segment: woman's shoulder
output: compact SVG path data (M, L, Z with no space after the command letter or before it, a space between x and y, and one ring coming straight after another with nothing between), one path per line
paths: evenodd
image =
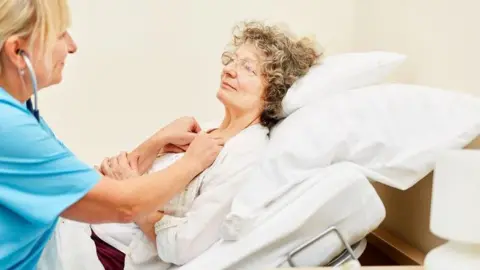
M255 124L248 127L238 134L230 139L227 143L225 147L229 153L262 152L267 145L269 141L269 129L259 124Z

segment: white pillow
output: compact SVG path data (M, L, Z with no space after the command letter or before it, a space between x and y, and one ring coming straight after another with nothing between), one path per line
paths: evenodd
M317 174L322 168L338 162L352 162L369 178L401 190L408 189L421 179L433 169L438 153L447 149L461 149L480 135L480 100L469 95L427 87L401 84L384 84L346 91L329 97L300 109L279 123L271 132L271 138L264 157L254 172L254 176L237 195L232 206L231 216L237 219L250 219L297 184L304 180Z
M404 61L407 56L390 52L372 51L374 52L350 53L339 54L327 57L322 63L311 68L309 72L292 86L287 93L283 101L283 105L284 115L287 116L293 112L309 103L327 95L343 91L375 84L379 83Z
M302 108L279 124L273 130L263 166L272 173L272 177L288 182L299 180L309 175L313 170L341 161L350 161L368 170L375 179L395 188L403 190L408 189L432 170L438 153L446 149L461 149L475 139L480 133L480 99L467 94L428 87L403 84L384 84L347 91Z

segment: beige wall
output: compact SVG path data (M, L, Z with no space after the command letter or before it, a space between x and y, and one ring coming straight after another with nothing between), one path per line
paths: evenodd
M354 26L354 50L365 50L376 49L397 51L408 55L408 61L392 76L391 80L396 81L434 86L457 91L462 91L480 95L480 74L476 66L480 61L480 35L478 29L480 18L477 13L480 8L480 1L468 0L356 0ZM404 192L395 190L381 185L376 185L377 190L382 198L387 210L387 216L383 226L421 250L425 252L443 242L429 232L430 201L432 180L431 175L412 188Z
M204 121L222 117L223 109L215 97L221 69L220 56L225 46L230 40L231 29L237 22L247 19L257 19L288 24L292 30L301 35L315 35L319 41L331 53L350 50L352 45L354 0L267 0L261 1L251 0L169 1L147 0L138 1L126 0L82 0L70 1L73 14L72 33L79 46L78 54L69 58L65 72L65 79L62 84L41 93L41 111L61 139L84 160L92 164L99 161L106 155L113 155L119 151L131 149L140 141L150 135L161 126L179 116L192 115Z
M391 50L406 54L408 58L407 62L395 75L393 79L402 82L415 83L480 94L479 74L477 65L480 61L480 35L478 29L480 18L477 13L480 8L480 2L475 0L357 0L355 10L354 49L359 50L367 50L374 49Z

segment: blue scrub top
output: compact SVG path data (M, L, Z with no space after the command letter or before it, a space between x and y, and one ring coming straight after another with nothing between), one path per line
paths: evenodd
M4 89L0 88L0 269L35 269L42 252L54 229L59 216L63 211L83 197L99 180L101 176L93 169L76 158L54 135L42 119L39 123L27 108L7 93Z

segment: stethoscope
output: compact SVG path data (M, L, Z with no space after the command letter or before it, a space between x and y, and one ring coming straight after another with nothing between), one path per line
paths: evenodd
M29 73L32 86L32 90L34 98L34 102L33 106L32 103L31 98L27 100L26 104L27 108L34 116L39 123L40 121L40 116L38 106L38 99L37 95L38 89L37 80L33 66L29 58L24 52L24 51L20 50L19 53L23 58L26 64Z

